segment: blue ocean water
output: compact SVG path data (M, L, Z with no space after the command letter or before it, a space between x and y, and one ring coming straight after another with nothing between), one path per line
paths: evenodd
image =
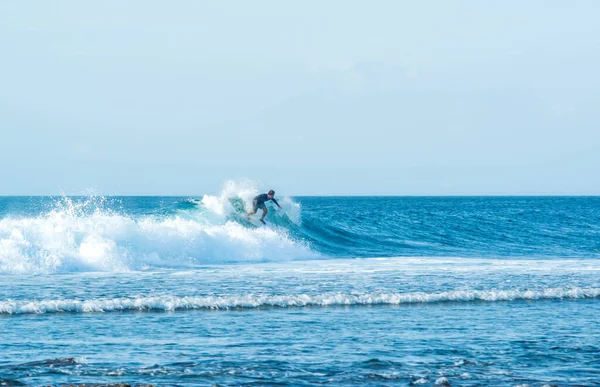
M117 383L194 386L272 385L527 386L600 386L600 197L282 197L280 212L271 207L265 228L241 213L257 192L253 186L231 183L219 194L194 197L5 197L0 199L0 385L47 385Z

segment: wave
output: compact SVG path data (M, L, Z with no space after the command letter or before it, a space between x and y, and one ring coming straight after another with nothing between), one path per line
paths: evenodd
M0 273L26 273L30 274L89 271L121 271L145 269L153 267L178 268L210 263L282 261L316 257L304 240L293 238L285 227L257 227L243 219L231 208L224 209L225 203L229 203L228 198L236 196L234 184L229 184L219 198L205 196L204 201L208 206L193 205L156 214L132 214L101 197L77 199L67 197L57 198L50 209L35 216L6 216L0 220ZM300 207L289 199L283 199L286 210L285 222L299 221ZM249 191L237 189L243 195Z
M223 263L267 262L311 259L393 257L537 257L600 258L599 198L411 198L361 197L305 197L299 203L285 196L276 196L284 209L278 210L268 203L267 228L258 223L258 214L250 221L246 216L254 196L260 192L251 181L227 182L220 193L196 198L128 197L0 198L0 273L32 274L89 271L119 271L193 267L199 264Z
M488 302L530 300L589 299L600 298L600 288L593 287L587 288L572 287L574 288L552 288L532 290L501 290L497 289L487 290L457 290L434 293L415 292L411 293L384 293L370 292L359 294L329 293L314 295L301 294L295 295L253 295L209 296L205 297L195 296L155 296L132 298L92 299L88 300L64 299L26 301L0 301L0 314L77 313L112 312L131 311L170 311L193 310L218 310L303 307L352 306L387 305L418 304L452 302Z

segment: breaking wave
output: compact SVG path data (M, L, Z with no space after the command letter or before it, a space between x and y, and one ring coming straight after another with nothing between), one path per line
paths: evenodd
M600 288L575 288L552 288L533 290L459 290L430 293L417 292L411 293L361 293L357 294L329 293L313 295L302 294L294 295L263 295L191 296L154 296L130 298L93 299L85 300L69 299L0 301L0 314L13 314L72 313L115 312L126 311L167 311L190 310L218 310L271 308L347 306L390 305L453 302L486 302L532 300L586 299L600 298Z
M205 196L202 201L181 200L172 208L162 209L162 213L150 214L146 213L136 214L102 197L77 198L63 197L54 200L50 208L35 215L8 215L0 219L0 273L26 273L30 274L89 271L116 271L139 270L155 267L178 268L210 263L281 261L308 258L315 256L306 243L291 236L285 227L259 227L245 220L233 207L231 198L248 197L257 193L246 187L236 188L235 183L229 183L219 197ZM299 205L284 197L280 202L286 209L285 222L300 222Z

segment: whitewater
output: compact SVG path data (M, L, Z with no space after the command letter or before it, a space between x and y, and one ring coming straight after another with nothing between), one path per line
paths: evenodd
M251 182L228 182L221 192L189 197L0 197L0 385L45 385L117 383L168 385L336 385L569 386L596 385L599 378L600 344L600 197L295 197L277 194L282 211L270 205L266 228L245 216L253 197L261 191Z
M165 198L149 204L137 212L130 212L130 198L82 197L34 198L17 198L24 201L22 206L36 208L39 213L13 213L4 211L0 224L0 273L49 273L83 271L111 271L138 270L150 267L177 267L197 264L251 261L266 261L308 258L316 255L301 241L291 239L284 228L259 228L248 222L242 224L244 218L232 207L231 198L244 198L248 208L255 190L230 192L231 188L226 188L220 197L206 195L202 199L186 198ZM281 215L290 224L299 223L299 205L287 199L282 199L286 214ZM165 207L160 207L164 202L169 202ZM138 202L143 202L148 199L140 198Z

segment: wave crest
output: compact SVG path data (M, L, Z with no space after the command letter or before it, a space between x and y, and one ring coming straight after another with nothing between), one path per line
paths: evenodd
M122 271L161 267L177 268L193 266L197 264L263 261L279 261L306 258L314 255L303 241L294 241L284 228L259 228L246 226L229 218L214 213L210 216L197 209L182 210L167 214L147 215L132 215L119 210L105 198L84 198L80 201L64 197L57 200L51 209L37 216L7 217L0 219L0 273L26 273L30 274L87 271Z
M168 311L205 309L210 310L250 309L269 307L287 308L293 307L361 306L376 305L395 305L425 303L456 302L487 302L529 300L585 299L600 298L600 288L551 288L535 290L458 290L435 293L367 293L357 294L329 293L314 295L301 294L295 295L255 295L205 296L151 296L147 297L80 300L0 301L0 314L29 314L70 312L79 313L133 311Z

